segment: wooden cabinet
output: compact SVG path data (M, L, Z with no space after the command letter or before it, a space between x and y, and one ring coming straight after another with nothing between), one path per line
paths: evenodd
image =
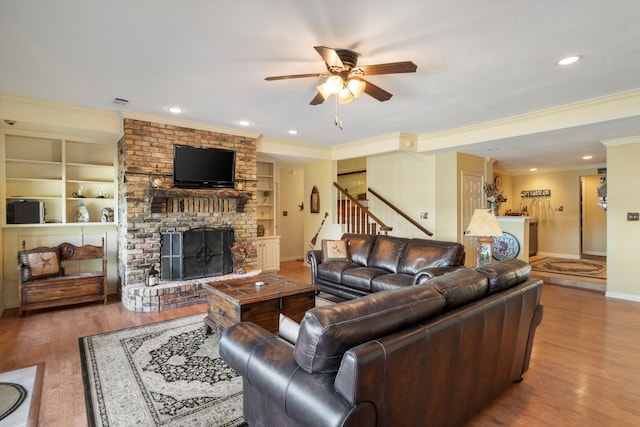
M71 139L24 132L3 132L2 137L2 162L3 168L0 209L2 226L41 226L41 224L7 224L7 204L28 201L43 202L45 211L45 224L75 224L87 216L75 216L76 210L82 202L88 213L88 223L103 223L102 210L108 207L113 213L117 212L117 198L115 144L91 140ZM105 223L115 223L115 214L110 221L107 215Z
M264 272L273 271L278 271L280 262L280 236L272 236L270 237L257 238L257 250L258 268Z

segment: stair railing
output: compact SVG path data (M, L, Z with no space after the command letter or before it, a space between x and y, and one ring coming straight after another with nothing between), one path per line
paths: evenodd
M412 218L389 201L371 188L366 189L381 201L409 222L423 232L429 236L433 236L433 233L424 227Z
M392 230L392 228L383 223L380 219L370 213L368 207L363 205L338 184L334 181L334 186L337 190L337 210L335 218L337 223L343 225L343 231L348 233L371 234L377 234L382 233L386 234Z

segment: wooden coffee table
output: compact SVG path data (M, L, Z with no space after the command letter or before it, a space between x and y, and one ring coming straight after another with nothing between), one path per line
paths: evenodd
M277 333L279 324L279 313L283 314L297 322L301 321L305 312L315 306L316 286L294 281L274 273L264 273L247 278L208 283L205 286L208 291L208 313L204 319L205 325L205 333L210 334L214 329L219 336L226 329L234 324L244 321L256 323L271 332ZM262 282L262 286L255 285Z

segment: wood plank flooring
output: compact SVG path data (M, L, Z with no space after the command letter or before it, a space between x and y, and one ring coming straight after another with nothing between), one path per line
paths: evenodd
M530 368L521 384L515 384L470 422L469 426L640 426L640 303L608 299L600 293L554 285L545 285L543 292L544 317L537 331ZM0 372L44 362L45 371L39 418L39 426L83 426L87 425L78 342L80 337L178 317L206 312L206 304L157 313L131 313L115 300L106 305L92 304L67 308L36 311L19 318L16 309L7 310L0 320ZM296 280L309 281L309 270L299 261L282 262L281 274ZM416 425L423 425L422 420L417 420Z

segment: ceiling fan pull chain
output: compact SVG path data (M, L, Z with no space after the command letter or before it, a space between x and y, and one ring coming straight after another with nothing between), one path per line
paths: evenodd
M335 97L336 101L336 114L334 120L334 124L341 130L343 130L343 127L342 120L339 119L339 107L338 98L337 96Z

